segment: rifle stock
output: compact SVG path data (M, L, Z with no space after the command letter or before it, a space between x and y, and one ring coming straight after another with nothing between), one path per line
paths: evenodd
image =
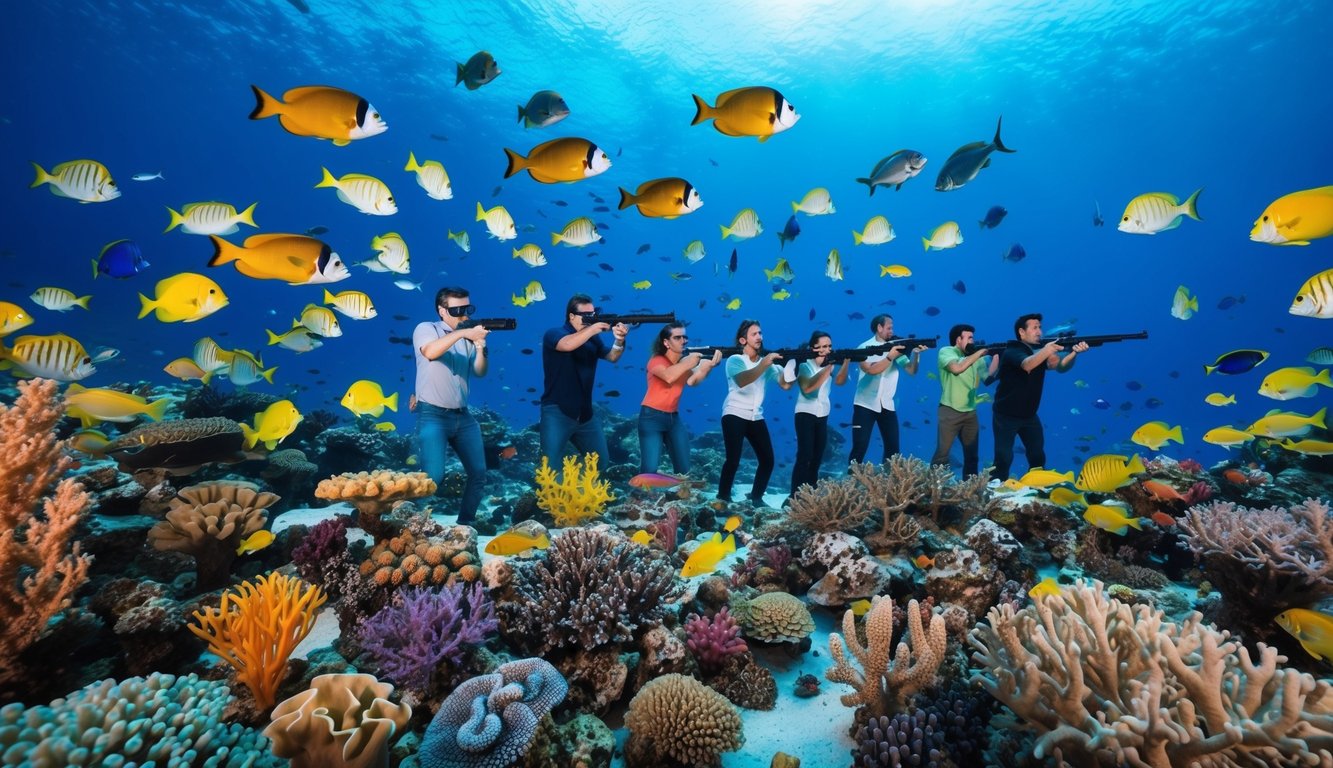
M482 318L480 319L473 319L459 325L460 328L481 327L485 328L490 331L509 331L517 329L517 322L515 318Z

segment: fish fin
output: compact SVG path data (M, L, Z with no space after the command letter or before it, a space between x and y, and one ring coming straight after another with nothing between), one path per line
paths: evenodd
M618 187L620 198L618 206L618 210L623 210L634 204L635 195L632 194L622 187Z
M1002 141L1001 134L1002 117L1001 115L997 122L997 129L992 143L993 143L997 151L1008 153L1013 153L1017 151L1005 146Z
M277 365L262 372L261 375L269 384L273 384L273 374L277 369Z
M1188 197L1184 203L1185 213L1196 221L1202 221L1197 208L1197 200L1202 190L1202 186Z
M97 279L99 275L99 271L98 262L96 258L91 260L93 272L93 279Z
M242 423L239 425L243 434L245 447L248 449L254 447L258 440L258 436L255 430L251 428L248 424Z
M72 305L79 306L87 310L89 301L93 297L90 295L86 295L81 297L76 298Z
M760 143L765 143L770 137L771 139L772 134L766 134L757 138Z
M405 171L415 172L421 170L421 167L416 160L413 152L409 151L409 159L404 168Z
M518 105L518 113L517 122L523 122L525 119L525 109L523 105ZM525 128L530 127L530 126L525 125Z
M715 111L700 96L692 94L692 98L696 107L696 113L691 123L692 126L713 118L715 117Z
M732 234L732 230L725 225L721 225L721 235L722 239L726 238Z
M138 316L138 319L142 319L155 309L158 303L154 300L151 300L143 294L138 294L141 301L141 310Z
M930 241L928 238L922 237L923 246L923 250L928 251L930 250Z
M464 65L461 63L456 63L456 78L455 87L464 80Z
M1327 410L1327 406L1319 410L1318 412L1311 416L1311 424L1316 427L1322 429L1326 428L1325 419Z
M398 393L394 392L384 400L384 405L392 411L397 412L398 410Z
M36 188L46 183L56 180L39 165L35 162L30 161L35 171L35 180L30 184L30 188Z
M321 167L322 173L322 180L314 186L317 188L336 187L337 185L336 180L326 167Z
M170 215L170 219L168 227L163 231L164 233L169 232L173 229L185 223L184 216L168 206L167 209Z
M268 345L275 345L280 343L281 337L277 334L270 330L265 329L268 336Z
M479 201L476 205L477 211L475 221L484 221L486 217L486 212Z
M254 211L257 206L257 201L248 207L239 215L238 220L253 227L257 227L253 217ZM233 232L239 228L234 225L230 231Z
M252 84L251 87L257 102L255 109L250 113L249 118L253 120L263 119L271 116L280 115L282 111L283 103L279 101L256 86Z
M508 164L503 178L509 178L518 172L527 168L527 159L515 151L508 148L503 149L508 160Z
M146 405L145 413L152 421L162 421L166 414L167 409L171 406L172 401L167 398L163 398Z

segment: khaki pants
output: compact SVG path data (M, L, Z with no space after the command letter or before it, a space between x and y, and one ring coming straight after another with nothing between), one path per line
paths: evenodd
M949 465L949 451L955 439L961 438L963 453L963 478L975 475L978 471L979 420L975 411L962 412L942 404L938 406L937 421L937 445L931 464Z

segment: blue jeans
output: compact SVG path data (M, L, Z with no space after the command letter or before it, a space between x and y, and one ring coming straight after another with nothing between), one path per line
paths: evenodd
M641 471L647 473L658 473L663 442L665 442L676 474L687 474L690 467L689 434L678 413L669 413L646 406L641 406L638 423L641 457Z
M541 452L547 459L551 468L556 472L560 471L566 443L572 441L580 453L594 453L598 455L599 471L605 472L608 465L608 445L599 415L595 411L588 421L582 423L564 414L557 405L542 405L539 426Z
M422 464L427 475L438 484L442 481L445 469L445 444L451 446L462 464L467 478L459 510L458 523L467 524L474 520L483 494L486 466L482 436L478 422L466 409L452 410L442 408L423 402L417 402L417 433L420 444Z

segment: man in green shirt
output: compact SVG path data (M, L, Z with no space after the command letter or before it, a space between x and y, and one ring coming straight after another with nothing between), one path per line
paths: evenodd
M952 326L949 333L951 345L940 350L938 356L939 379L941 383L942 393L937 417L938 431L937 447L930 463L948 466L950 450L955 439L961 438L963 453L963 478L978 474L979 421L976 412L978 386L980 382L982 365L977 364L988 354L985 348L973 349L974 327L966 324ZM988 376L994 376L999 362L999 356L990 356Z

